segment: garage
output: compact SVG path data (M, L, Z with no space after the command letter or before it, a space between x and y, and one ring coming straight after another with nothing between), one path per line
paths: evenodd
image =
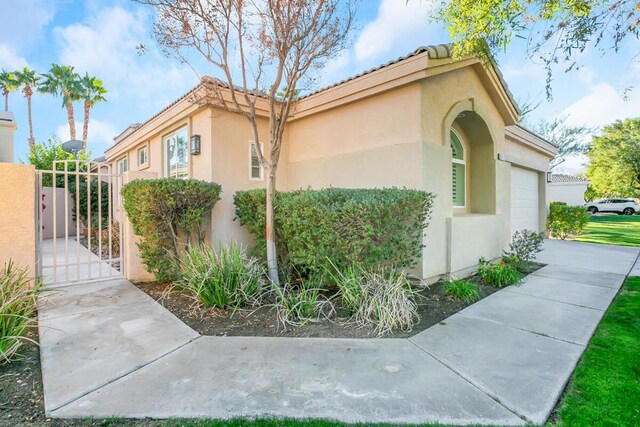
M537 172L532 171L514 166L512 166L511 171L511 234L518 230L527 229L537 231L539 230L539 180Z

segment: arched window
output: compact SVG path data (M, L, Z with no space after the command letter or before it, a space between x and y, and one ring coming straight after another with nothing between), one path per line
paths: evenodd
M452 128L450 134L452 153L452 198L454 207L466 207L466 159L464 145L459 135Z

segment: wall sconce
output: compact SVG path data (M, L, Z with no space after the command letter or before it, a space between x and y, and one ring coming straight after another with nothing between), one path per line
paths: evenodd
M191 154L194 155L199 155L201 152L201 139L200 135L192 135L190 140L191 146Z
M505 161L505 157L504 154L500 153L498 153L497 158L500 161Z
M551 183L552 181L552 173L553 172L550 171L546 172L546 181L547 183Z

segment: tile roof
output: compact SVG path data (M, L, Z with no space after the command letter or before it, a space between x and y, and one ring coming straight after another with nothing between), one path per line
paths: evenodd
M551 178L551 182L554 183L588 183L591 182L587 179L582 177L570 175L562 174L552 174Z

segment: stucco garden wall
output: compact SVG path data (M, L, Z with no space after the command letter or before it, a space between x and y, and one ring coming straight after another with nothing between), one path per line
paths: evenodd
M588 186L588 182L567 182L565 183L549 183L547 188L548 192L547 199L547 205L553 201L561 201L566 203L569 205L580 206L585 203L584 196Z
M28 269L31 276L36 276L36 191L35 168L31 165L27 165L7 163L0 163L0 223L0 268L11 259L17 267Z

